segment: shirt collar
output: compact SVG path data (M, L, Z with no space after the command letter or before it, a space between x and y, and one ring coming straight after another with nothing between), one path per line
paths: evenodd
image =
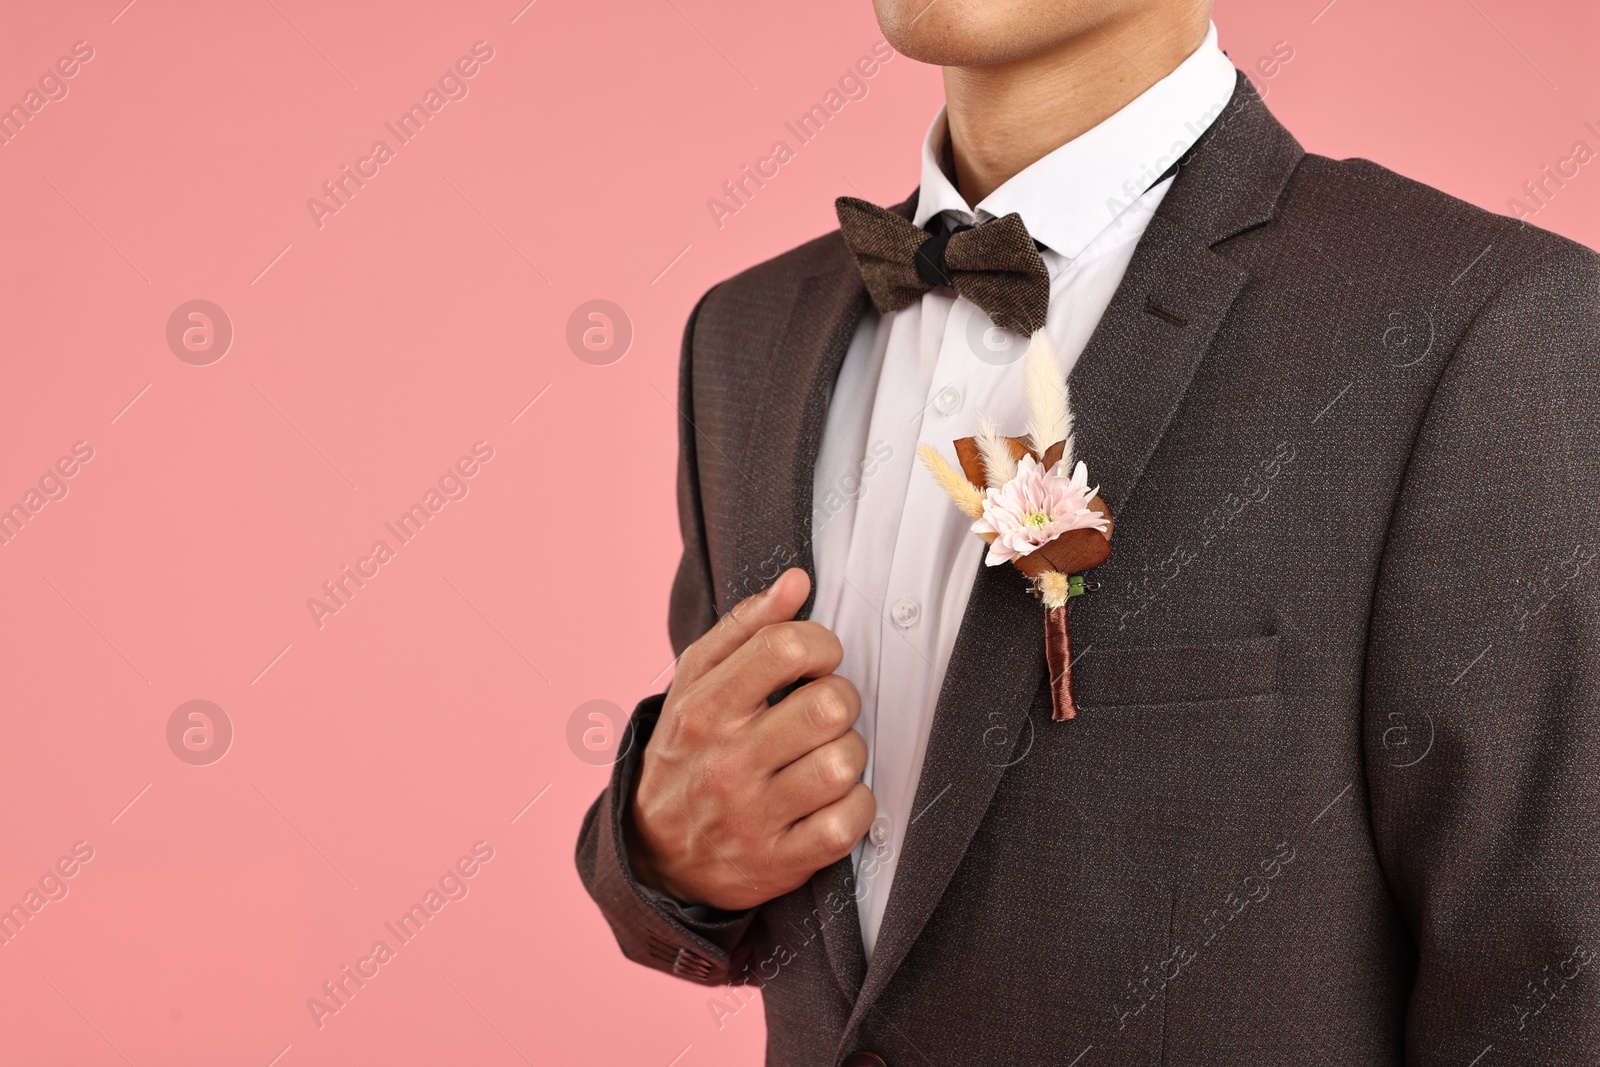
M956 223L973 224L1017 212L1032 236L1055 252L1072 259L1149 188L1168 167L1195 143L1230 99L1238 76L1230 60L1219 50L1214 22L1200 46L1171 72L1112 116L1020 171L972 209L939 165L947 129L945 109L941 108L924 140L919 197L913 222L920 227L941 212L948 212Z

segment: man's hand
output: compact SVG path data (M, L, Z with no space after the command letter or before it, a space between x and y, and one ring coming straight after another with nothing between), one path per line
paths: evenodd
M867 744L852 727L861 706L853 684L832 673L843 658L838 637L815 621L791 621L809 593L809 577L798 567L785 572L765 591L743 601L683 653L652 737L646 747L626 829L630 864L638 879L686 904L704 904L727 910L743 910L792 891L818 870L849 854L875 817L875 799L859 779L867 759ZM800 679L812 679L772 706L766 697Z

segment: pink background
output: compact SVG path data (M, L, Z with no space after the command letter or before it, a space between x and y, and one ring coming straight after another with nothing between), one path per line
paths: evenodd
M0 1059L9 1064L599 1063L690 1066L759 1063L764 1034L758 1002L717 1026L704 991L624 962L570 862L578 821L607 775L568 740L575 709L593 699L628 708L669 676L663 604L677 550L672 491L678 333L695 298L715 281L829 228L836 194L895 202L914 186L918 143L941 98L938 72L897 56L740 211L717 227L705 201L756 159L880 37L867 0L778 5L705 0L327 5L298 0L8 4L0 39L0 103L17 101L81 39L94 55L0 152L4 265L0 399L0 507L18 503L79 440L94 452L0 550L0 907L20 902L78 841L94 853L0 949ZM1272 108L1313 152L1373 159L1495 211L1600 126L1600 11L1592 2L1224 0L1216 15L1224 48L1244 67L1286 40L1295 57L1260 82ZM224 358L201 367L177 358L165 335L174 308L196 298L220 305L235 330ZM575 307L609 299L632 321L632 346L609 366L580 361L566 340ZM219 706L235 733L223 759L195 766L167 740L173 710L196 698ZM1572 177L1535 221L1591 245L1600 243L1600 162ZM384 130L480 39L494 54L409 145ZM408 945L384 930L480 840L494 853ZM480 440L494 453L409 545L385 530ZM396 154L320 229L305 202L382 137ZM396 554L319 629L306 602L383 538ZM396 952L320 1029L306 1001L383 938Z

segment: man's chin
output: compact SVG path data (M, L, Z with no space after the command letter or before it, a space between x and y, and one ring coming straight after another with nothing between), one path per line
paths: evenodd
M875 6L882 33L896 52L919 62L948 67L981 67L1020 60L1049 47L1051 34L1042 33L1037 19L1015 25L1014 13L1005 7L960 0L877 0Z

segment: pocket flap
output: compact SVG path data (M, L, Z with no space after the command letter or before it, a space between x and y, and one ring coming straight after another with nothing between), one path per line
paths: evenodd
M1092 646L1081 654L1073 669L1074 691L1080 703L1087 705L1152 705L1196 702L1261 695L1275 691L1279 635L1191 645L1106 648Z

